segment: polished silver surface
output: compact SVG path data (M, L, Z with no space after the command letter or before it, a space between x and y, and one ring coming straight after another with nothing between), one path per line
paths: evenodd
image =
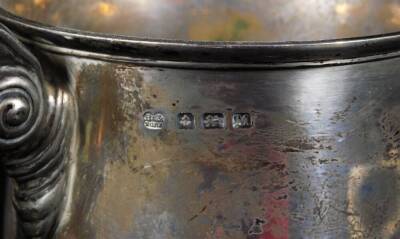
M62 238L393 238L398 237L399 184L398 169L398 124L399 58L353 65L304 69L244 71L216 71L139 67L133 65L82 60L71 56L65 61L73 70L76 81L77 100L80 107L81 137L77 166L78 183L74 192L70 223L60 234ZM225 128L205 129L199 121L192 130L180 129L175 125L179 112L190 112L196 117L212 112L223 112L227 121L232 118L234 112L251 112L254 122L253 128L235 129L229 121ZM162 112L168 122L162 130L149 130L143 126L143 113L149 111Z

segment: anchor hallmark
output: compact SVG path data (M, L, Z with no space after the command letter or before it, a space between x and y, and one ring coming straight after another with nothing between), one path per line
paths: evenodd
M194 116L192 113L179 113L178 116L178 128L181 129L194 129L195 125L195 121Z

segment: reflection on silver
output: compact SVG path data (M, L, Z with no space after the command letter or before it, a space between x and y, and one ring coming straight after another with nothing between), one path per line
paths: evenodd
M283 1L278 4L272 0L222 0L218 1L194 0L155 0L151 1L141 0L115 0L111 1L99 0L74 0L64 1L34 0L1 0L0 6L19 16L46 24L90 31L125 35L148 38L191 40L244 41L293 41L316 40L360 36L398 31L400 23L399 5L398 1L384 0L351 0L333 1L311 0L307 1L301 0ZM321 24L320 20L322 16L329 20Z

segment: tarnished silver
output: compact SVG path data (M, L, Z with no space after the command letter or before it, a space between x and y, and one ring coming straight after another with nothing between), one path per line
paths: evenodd
M0 31L0 146L1 184L0 234L2 238L79 239L105 238L138 239L195 239L378 238L400 238L400 80L400 33L393 32L400 28L400 1L312 1L294 0L280 3L270 0L197 1L135 0L94 1L0 0L0 21L3 25Z
M53 85L46 80L39 62L19 41L5 26L0 26L0 56L1 60L0 69L0 162L5 168L6 174L13 179L13 191L11 195L17 216L17 225L20 229L18 233L18 238L51 238L57 226L63 211L68 180L68 161L73 127L75 119L73 103L69 94L62 89ZM50 74L46 77L60 77ZM48 79L53 82L58 79Z

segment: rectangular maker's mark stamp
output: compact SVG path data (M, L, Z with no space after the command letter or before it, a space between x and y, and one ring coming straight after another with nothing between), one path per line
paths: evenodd
M165 116L161 113L157 113L145 112L143 116L143 123L145 128L152 130L160 130L164 128L165 128L166 120Z

